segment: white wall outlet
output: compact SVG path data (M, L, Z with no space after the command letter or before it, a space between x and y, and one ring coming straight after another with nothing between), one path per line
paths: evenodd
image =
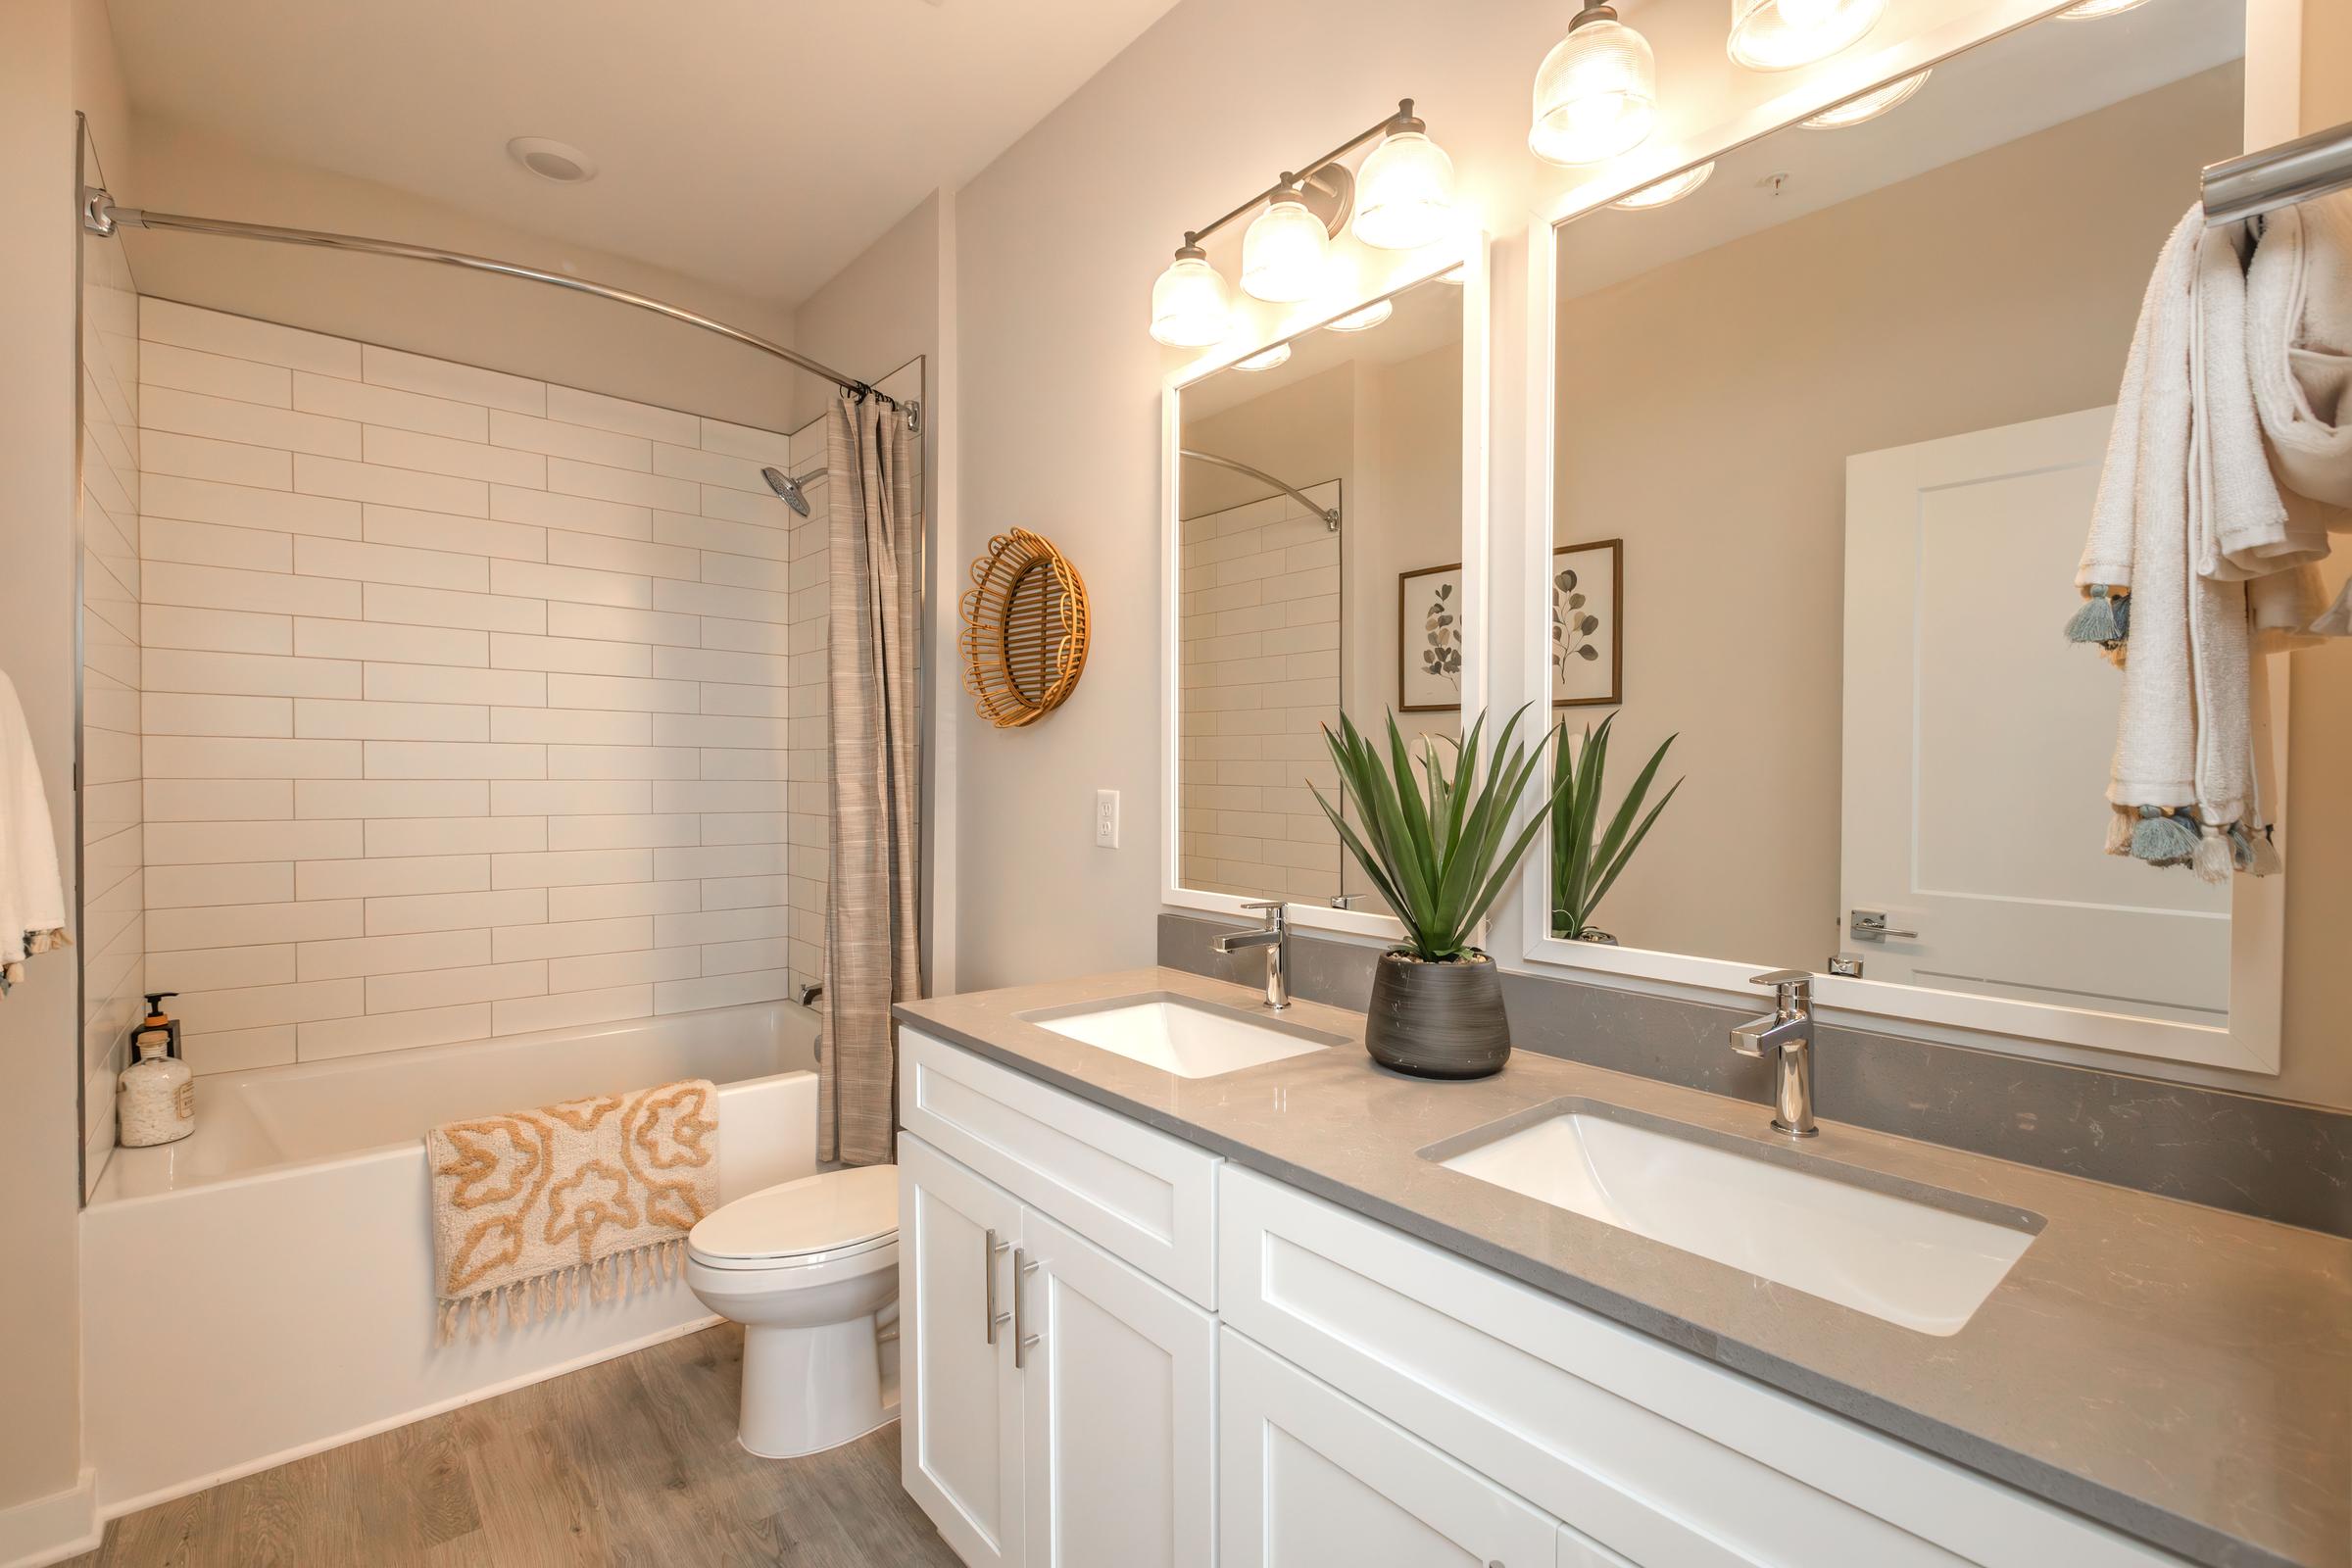
M1119 847L1120 799L1119 791L1103 789L1096 792L1094 811L1095 844L1100 848L1114 849Z

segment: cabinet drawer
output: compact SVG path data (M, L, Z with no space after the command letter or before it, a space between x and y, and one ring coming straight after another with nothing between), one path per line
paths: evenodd
M1231 1165L1220 1179L1222 1320L1643 1568L1815 1568L1832 1563L1889 1568L2156 1568L2179 1560L1377 1223Z
M1217 1156L909 1029L902 1028L900 1111L906 1128L1082 1237L1213 1311Z

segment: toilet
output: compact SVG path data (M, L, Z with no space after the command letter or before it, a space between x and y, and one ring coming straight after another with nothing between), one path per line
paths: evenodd
M897 1292L897 1170L892 1164L828 1171L762 1190L716 1208L694 1226L687 1243L686 1279L706 1306L745 1328L740 1444L762 1457L791 1457L836 1446L875 1429L897 1415L895 1396L886 1399L876 1318L895 1303Z

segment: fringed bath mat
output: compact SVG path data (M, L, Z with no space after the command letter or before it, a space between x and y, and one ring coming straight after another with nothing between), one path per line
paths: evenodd
M440 1126L427 1133L441 1338L446 1345L462 1325L478 1334L566 1309L581 1300L621 1297L678 1272L688 1231L717 1204L717 1099L711 1082L697 1079Z

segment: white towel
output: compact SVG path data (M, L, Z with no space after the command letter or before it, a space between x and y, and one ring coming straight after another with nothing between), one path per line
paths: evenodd
M0 672L0 994L24 978L24 958L67 944L65 904L53 826L30 735L16 690L5 672Z
M2306 528L2352 532L2352 194L2337 194L2271 214L2248 275L2249 379L2280 487ZM2352 636L2352 580L2329 609L2304 616L2299 629L2321 636Z

